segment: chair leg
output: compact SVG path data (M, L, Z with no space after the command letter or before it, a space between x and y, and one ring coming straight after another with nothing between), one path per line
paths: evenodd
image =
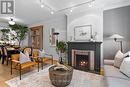
M43 60L41 64L42 66L42 71L43 69Z
M9 60L7 56L7 60L6 61L8 66L8 60Z
M12 74L12 60L11 62L11 76Z
M38 63L38 73L39 71L39 61Z
M53 64L53 54L52 56L52 66Z
M21 63L20 65L20 81L21 79Z

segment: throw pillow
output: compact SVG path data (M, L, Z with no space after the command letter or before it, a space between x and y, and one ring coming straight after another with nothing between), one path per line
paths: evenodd
M28 62L31 62L31 59L21 52L20 53L20 57L19 61L20 59L20 64Z
M25 55L29 58L29 52L27 51L25 51Z
M39 49L39 57L44 57L45 55L45 51L44 50L40 51Z
M130 77L130 57L126 57L126 59L125 57L120 67L120 71L129 77Z
M116 54L114 60L114 66L118 68L120 68L120 66L124 58L124 54L119 50Z

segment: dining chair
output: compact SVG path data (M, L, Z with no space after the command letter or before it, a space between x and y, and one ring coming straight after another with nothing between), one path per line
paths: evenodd
M0 48L1 56L1 60L3 65L6 59L6 64L8 65L9 58L7 52L7 50L5 46L1 46Z

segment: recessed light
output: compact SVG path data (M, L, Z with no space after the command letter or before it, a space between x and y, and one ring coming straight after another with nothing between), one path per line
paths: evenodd
M92 3L88 3L88 7L92 7Z
M54 14L54 11L51 11L51 14Z
M73 12L72 8L71 10L70 8L70 12Z

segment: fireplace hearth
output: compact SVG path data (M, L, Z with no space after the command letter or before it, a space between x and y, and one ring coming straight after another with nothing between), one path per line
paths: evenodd
M73 48L72 53L72 66L77 69L86 71L87 70L94 70L94 51L80 50L74 50Z
M90 71L94 71L95 73L99 73L100 71L100 54L101 56L100 51L100 46L102 42L69 42L67 43L68 45L68 63L69 65L74 67L76 69L82 70L87 71L85 70Z

